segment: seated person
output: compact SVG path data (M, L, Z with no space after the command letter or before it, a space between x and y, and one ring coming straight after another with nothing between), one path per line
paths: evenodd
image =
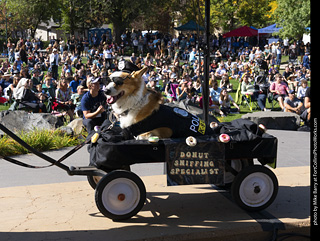
M274 82L271 84L269 89L272 94L273 92L274 97L279 103L280 106L283 111L284 108L284 100L288 95L289 89L287 85L283 82L283 76L279 74L277 74Z
M287 112L295 113L299 115L304 111L304 107L302 102L295 96L295 92L294 90L290 90L289 93L289 97L285 99L284 103L284 107L285 107L284 111Z
M186 82L181 82L183 83L180 83L178 87L176 89L176 93L177 101L180 101L186 99L188 94L188 87Z
M257 90L255 88L254 84L251 82L249 82L249 75L245 74L245 77L244 75L243 80L241 84L241 94L244 95L251 95L254 100L256 99L257 95Z
M74 74L73 76L73 80L70 81L69 86L71 88L72 94L76 94L77 92L77 88L80 84L80 80L78 79L80 79L78 75L79 74Z
M303 79L301 82L301 86L299 86L297 94L297 98L301 100L302 101L303 101L306 94L306 92L309 87L308 88L308 84L307 80Z
M226 88L228 92L231 92L233 88L233 86L230 82L228 75L229 74L224 74L222 77L221 81L220 82L220 88Z
M210 96L212 100L213 104L218 105L219 103L219 97L221 92L221 88L218 87L218 82L214 80L213 80L211 84L211 86L213 87L209 88Z
M306 125L309 125L310 124L311 110L311 99L310 88L308 88L305 94L304 103L304 105L305 109L301 115L301 117L306 123Z
M225 116L224 112L222 112L219 108L219 104L215 104L212 100L210 96L209 98L209 111L213 111L213 113L218 113L222 116ZM199 100L199 105L202 110L203 108L203 96L201 96Z
M89 133L94 130L95 125L96 126L101 126L107 115L105 107L106 103L106 97L102 90L100 88L99 78L89 77L87 81L87 86L89 90L87 93L85 93L81 100L81 109L83 112L83 123L87 129L88 133Z
M220 64L218 69L216 70L215 74L216 78L220 80L221 78L222 80L223 75L227 73L226 69L225 69L223 64Z
M75 113L77 117L83 117L83 114L81 108L81 100L83 96L85 93L85 91L84 86L80 85L77 88L77 92L78 93L72 94L71 98L73 102L73 103L75 106Z
M72 102L71 97L71 88L69 88L67 81L65 78L66 77L61 77L61 78L58 84L55 95L55 100L52 106L52 107L54 110L58 109L67 111L71 122L73 119L74 111L75 107Z
M17 86L14 90L13 97L17 100L19 104L16 109L23 109L25 108L30 109L35 113L41 112L46 113L46 106L42 103L40 102L41 94L38 97L32 90L32 80L30 79L22 78L17 85Z
M226 88L222 88L219 98L220 110L223 112L225 116L230 113L238 113L240 112L240 108L235 102L231 96L232 95L229 95ZM231 102L236 108L237 109L232 109L231 106Z

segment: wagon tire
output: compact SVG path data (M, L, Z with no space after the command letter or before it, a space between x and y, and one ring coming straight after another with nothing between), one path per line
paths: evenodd
M90 186L95 190L99 181L101 180L103 176L96 176L88 175L87 178L87 180ZM119 169L124 170L130 171L130 167L129 165L127 166L123 166ZM105 169L103 170L106 174L112 171L111 169L109 170L110 169ZM89 164L89 166L93 166L91 165Z
M235 178L232 184L231 189L231 194L236 204L243 209L250 212L255 212L260 211L266 208L273 203L277 195L278 191L278 182L277 178L273 172L268 168L264 166L260 165L254 165L243 168Z
M92 176L88 175L87 178L87 180L90 186L95 190L98 183L102 178L101 176Z
M233 168L238 172L239 172L244 168L248 166L253 165L253 160L251 159L233 159L231 160L226 160L232 168ZM235 177L235 175L228 171L225 171L224 178L224 184L221 184L215 185L222 189L224 189L229 190L231 187Z
M95 193L95 198L96 204L100 212L105 216L115 221L120 221L128 219L137 214L142 208L145 202L146 198L146 190L143 181L135 174L131 172L122 170L118 170L110 172L106 175L98 182Z

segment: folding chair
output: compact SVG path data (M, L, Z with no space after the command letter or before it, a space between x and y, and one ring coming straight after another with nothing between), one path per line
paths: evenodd
M235 97L235 101L238 105L242 105L244 103L247 105L251 112L252 112L254 103L257 105L257 103L252 101L251 100L251 96L249 95L243 95L241 92L241 82L238 86L237 90L236 91Z
M242 95L242 100L246 103L252 113L253 109L256 110L258 107L257 101L253 101L250 94L244 94L246 95Z
M268 91L267 97L268 101L271 105L271 110L273 111L276 106L277 106L277 104L280 109L280 105L278 101L274 98L274 94L272 92Z

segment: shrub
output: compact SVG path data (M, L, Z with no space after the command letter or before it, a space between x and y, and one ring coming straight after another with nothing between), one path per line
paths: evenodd
M77 145L83 141L76 136L72 137L65 134L58 130L40 130L36 129L30 132L20 132L18 135L20 138L32 147L41 152L55 149L59 149L64 147L68 147ZM14 155L25 154L29 152L28 150L12 139L6 135L0 138L0 156L10 156Z

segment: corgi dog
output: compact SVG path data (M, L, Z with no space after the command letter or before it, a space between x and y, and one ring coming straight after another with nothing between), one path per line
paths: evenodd
M111 107L120 120L120 127L123 129L135 124L145 119L155 111L159 109L162 98L161 94L151 90L147 89L146 85L142 77L143 74L147 71L148 67L142 67L144 68L131 72L119 71L112 73L109 77L111 81L104 90L107 97L107 102ZM147 139L151 136L157 136L160 138L166 138L171 136L171 130L168 128L163 128L159 127L147 133L144 133L138 136L137 139ZM129 62L125 63L128 65Z
M138 139L147 139L152 136L156 136L160 138L176 138L192 136L198 136L208 134L210 128L206 128L204 121L183 109L176 107L171 107L161 104L162 98L161 94L147 88L142 76L147 71L148 67L139 68L130 62L126 61L123 63L119 62L119 71L112 73L109 77L111 81L105 88L104 91L107 97L107 102L111 107L120 120L120 127L130 132L130 135Z

